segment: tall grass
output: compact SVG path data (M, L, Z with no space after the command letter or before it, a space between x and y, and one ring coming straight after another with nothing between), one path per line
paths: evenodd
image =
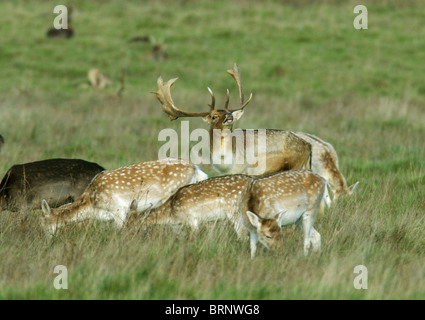
M339 155L341 170L350 184L359 179L360 183L353 197L342 200L317 219L316 228L322 235L323 250L306 258L302 254L302 232L291 227L284 228L285 249L280 252L259 251L256 259L250 260L248 242L238 242L232 228L224 222L206 226L196 235L187 231L177 236L167 227L151 228L145 231L138 226L116 231L109 223L92 222L67 227L49 242L38 225L39 211L1 212L0 220L0 299L423 299L425 284L425 195L425 128L423 70L425 50L423 21L425 5L418 1L373 1L366 3L369 13L369 30L356 31L352 26L354 1L270 1L259 3L248 1L74 1L78 11L74 18L75 38L68 40L47 39L44 32L52 25L54 1L2 1L0 9L4 17L0 31L2 46L0 54L0 131L6 142L1 153L0 172L4 173L13 164L57 157L80 158L98 163L108 169L157 158L159 131L165 128L180 130L180 123L168 121L151 91L156 89L156 79L160 74L165 79L180 77L172 90L176 105L189 110L207 110L209 99L206 86L213 87L219 105L224 101L226 87L231 89L232 104L238 99L235 84L225 72L236 62L241 66L244 89L255 94L238 126L245 128L274 128L313 133L333 144ZM87 70L98 67L115 81L107 90L115 92L121 70L126 69L126 87L121 101L88 86ZM128 38L147 34L165 43L169 59L162 62L151 60L149 44L128 43ZM56 290L53 285L55 265L66 265L69 272L69 290ZM355 265L368 267L368 290L356 290L353 285ZM200 119L191 119L190 128L206 127Z

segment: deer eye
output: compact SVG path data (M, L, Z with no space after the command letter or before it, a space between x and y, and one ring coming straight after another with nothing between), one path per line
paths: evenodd
M266 235L264 236L268 239L272 239L272 236L268 235Z
M213 115L212 120L214 120L218 119L218 116L214 116Z

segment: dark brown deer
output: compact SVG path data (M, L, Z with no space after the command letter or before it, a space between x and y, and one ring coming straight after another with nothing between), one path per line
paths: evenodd
M260 176L282 171L305 168L310 169L311 153L311 144L290 131L269 129L259 130L233 130L233 123L242 117L245 108L251 100L252 93L247 101L244 101L244 95L240 77L240 71L236 63L232 69L227 71L236 82L239 90L240 104L236 109L229 109L229 91L227 91L227 99L223 109L215 109L215 98L213 92L208 87L212 100L209 111L199 112L188 112L177 108L172 100L170 89L177 79L172 79L165 83L160 76L157 81L158 91L154 91L162 106L164 112L168 114L172 121L180 117L202 117L210 126L210 147L213 166L221 173L246 174L253 176ZM232 143L233 139L241 139L244 153L243 157L252 154L258 161L255 165L246 161L237 161L241 156L234 143ZM222 156L234 159L231 163L220 164L214 159L218 159ZM255 172L255 168L262 163L263 170ZM264 137L263 143L260 143L260 137ZM254 136L248 138L250 134Z
M41 202L44 198L51 207L57 207L66 203L72 202L80 196L94 177L105 169L98 164L78 159L50 159L23 164L13 165L7 172L0 183L0 208L15 211L22 209L40 209Z

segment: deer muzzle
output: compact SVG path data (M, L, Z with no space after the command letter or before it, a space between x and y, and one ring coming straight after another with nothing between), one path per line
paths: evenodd
M232 124L234 119L233 120L233 115L231 113L227 113L229 114L226 114L224 121L225 124Z

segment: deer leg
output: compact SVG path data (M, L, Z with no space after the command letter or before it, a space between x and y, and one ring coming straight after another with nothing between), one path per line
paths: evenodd
M304 255L307 256L310 248L311 241L311 237L313 226L312 219L310 214L308 210L303 214L302 219L302 226L304 237L303 245Z
M233 221L234 228L237 234L237 237L239 241L243 241L249 238L249 233L247 229L243 226L241 221L237 219L235 219L234 223Z
M191 221L190 225L193 233L198 233L199 231L199 223L197 219L195 219Z
M256 250L257 249L258 237L255 233L251 232L250 233L250 244L251 254L251 258L252 260L255 256Z
M312 228L311 237L311 241L313 252L316 252L320 250L321 246L321 236L319 232L313 227Z
M124 208L119 208L118 210L117 208L113 215L114 224L116 228L121 229L124 225L126 221L127 216L127 212L128 210Z

